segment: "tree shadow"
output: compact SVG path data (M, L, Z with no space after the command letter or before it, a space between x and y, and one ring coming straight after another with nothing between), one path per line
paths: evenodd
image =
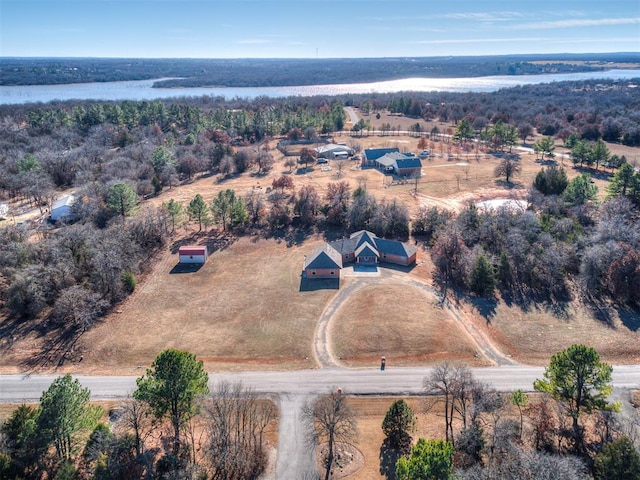
M492 320L496 313L498 302L496 298L474 297L469 297L471 302L474 307L478 312L485 320L487 324L490 324Z
M618 313L621 320L625 327L634 332L640 331L640 312L628 310L624 310L619 310Z
M396 464L398 460L402 455L402 452L390 446L389 439L385 439L382 444L379 452L380 470L380 474L385 476L386 480L396 480Z
M61 367L67 362L81 362L83 358L82 353L76 350L75 346L82 335L84 331L74 328L67 328L50 331L43 343L42 347L38 352L21 362L20 366L24 368L28 371L34 371L43 368L57 368Z
M498 179L499 180L495 180L495 184L505 189L513 190L516 189L524 189L525 187L523 183L521 182L514 181L512 180L508 182L506 180L502 180Z

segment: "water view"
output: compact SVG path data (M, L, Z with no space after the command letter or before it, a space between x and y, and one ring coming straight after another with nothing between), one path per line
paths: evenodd
M601 72L582 72L578 73L511 76L494 76L463 78L413 78L391 81L367 83L299 86L264 87L208 87L186 88L153 88L153 84L160 79L133 81L54 85L22 86L0 86L0 104L17 104L77 99L108 100L149 100L164 98L212 96L222 96L228 99L239 97L252 99L260 96L275 97L379 93L392 93L404 91L489 92L521 85L599 79L609 79L618 80L634 78L640 78L640 70L612 70Z

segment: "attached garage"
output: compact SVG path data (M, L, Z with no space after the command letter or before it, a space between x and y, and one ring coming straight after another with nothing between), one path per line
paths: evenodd
M179 263L184 264L205 264L207 257L207 246L184 246L179 248Z
M317 248L310 256L305 259L304 272L307 279L320 278L339 278L342 266L342 262L340 253L328 244Z

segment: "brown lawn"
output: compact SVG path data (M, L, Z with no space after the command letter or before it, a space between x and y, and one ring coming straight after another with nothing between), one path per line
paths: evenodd
M605 361L611 364L640 364L640 313L624 312L615 315L611 327L593 317L593 313L581 306L573 304L568 305L563 315L559 316L541 306L534 306L526 311L515 305L509 306L502 301L496 306L495 315L490 318L490 324L469 304L462 305L467 318L476 322L477 326L487 332L495 343L506 353L511 354L515 360L527 364L547 365L552 355L576 343L588 345L596 349Z
M148 365L162 349L172 347L191 351L204 361L206 370L305 368L314 366L311 348L316 321L327 302L337 292L331 289L300 292L300 276L304 255L312 250L319 240L312 240L301 246L289 247L274 240L262 240L256 237L240 239L225 250L215 252L198 272L186 274L170 274L177 261L177 255L166 253L155 268L153 274L121 309L121 313L108 317L105 322L85 335L81 342L87 351L84 362L99 370L118 371L129 370L138 365Z
M379 363L381 356L386 356L387 365L411 365L437 362L447 360L462 361L469 364L480 365L480 360L476 356L477 352L469 338L456 322L437 305L437 300L433 295L413 287L394 285L370 285L358 291L342 306L333 320L331 336L333 340L335 355L340 358L342 363L351 366L369 366Z
M161 350L171 347L191 351L204 361L206 370L313 368L312 339L317 320L328 301L338 290L330 289L300 292L300 276L304 256L320 243L319 239L310 239L301 246L287 247L284 242L246 237L211 255L205 265L195 273L171 274L178 261L177 254L163 253L152 271L139 285L135 293L100 323L81 337L77 346L84 356L82 363L68 364L64 370L106 374L138 374L151 363ZM19 364L35 350L41 347L41 339L31 337L18 341L0 359L0 365L6 369Z

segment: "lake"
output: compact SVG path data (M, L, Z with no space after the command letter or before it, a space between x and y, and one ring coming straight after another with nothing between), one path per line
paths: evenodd
M153 83L159 79L139 81L27 86L0 86L0 104L18 104L76 99L91 100L151 100L161 98L220 96L230 99L238 97L251 99L261 96L276 97L378 93L393 93L405 91L478 92L490 92L514 86L576 80L609 79L620 80L640 77L640 70L610 70L601 72L586 72L563 74L526 75L518 76L494 76L463 78L413 78L391 81L366 83L301 86L263 87L207 87L185 88L152 88Z

